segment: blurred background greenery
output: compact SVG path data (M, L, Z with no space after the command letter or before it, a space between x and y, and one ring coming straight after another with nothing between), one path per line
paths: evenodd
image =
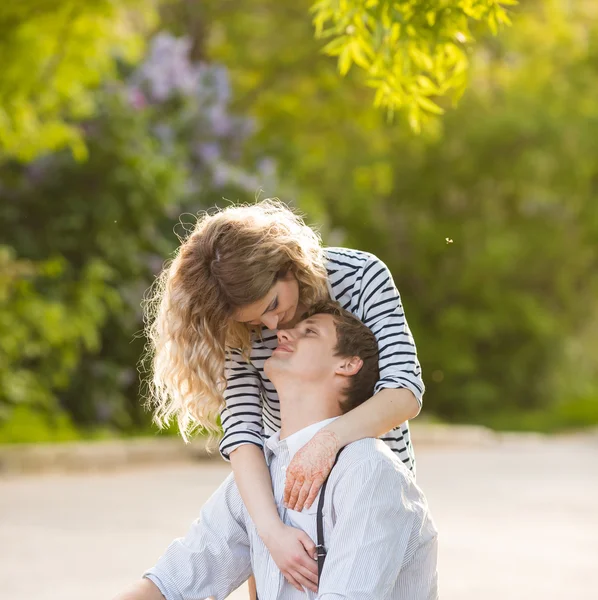
M150 433L150 415L144 411L137 364L143 348L141 298L199 209L275 196L301 209L320 230L326 243L366 249L380 256L393 271L419 351L427 389L423 414L449 422L478 423L501 429L556 431L598 424L598 5L591 0L523 0L519 3L464 0L405 2L231 0L126 0L27 0L0 7L0 321L0 443L64 440Z

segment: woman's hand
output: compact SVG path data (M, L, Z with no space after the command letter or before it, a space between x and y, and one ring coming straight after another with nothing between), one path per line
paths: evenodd
M301 585L317 594L318 572L316 546L309 536L302 530L281 523L272 529L262 538L274 561L288 582L300 591L304 591Z
M339 439L336 433L326 429L322 429L302 448L296 454L287 469L284 496L284 503L287 508L300 512L306 507L311 507L322 485L333 467L336 456L339 450Z

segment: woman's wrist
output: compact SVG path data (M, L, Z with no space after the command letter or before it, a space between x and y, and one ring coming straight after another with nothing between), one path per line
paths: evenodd
M284 524L278 515L275 517L271 517L264 519L258 524L256 522L256 529L260 537L266 546L270 545L271 540L275 537L280 529Z
M319 431L324 433L331 443L336 444L336 450L339 450L352 441L344 437L346 432L342 420L342 416L337 419Z

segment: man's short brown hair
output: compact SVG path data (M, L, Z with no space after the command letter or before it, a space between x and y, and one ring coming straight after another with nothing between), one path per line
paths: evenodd
M355 375L351 376L345 390L345 398L340 404L341 412L346 413L364 402L373 395L375 385L379 379L379 361L378 342L372 331L350 312L342 308L339 303L332 301L326 301L315 304L302 318L307 318L315 314L329 314L333 316L336 328L337 338L337 343L334 349L335 356L349 357L358 356L363 362L362 368Z

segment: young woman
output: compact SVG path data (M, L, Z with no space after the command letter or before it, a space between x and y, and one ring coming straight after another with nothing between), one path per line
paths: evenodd
M322 429L295 457L288 467L284 501L287 507L299 511L312 504L341 447L364 437L381 437L412 472L416 468L407 421L418 414L424 389L416 350L393 279L386 265L371 253L341 248L322 248L319 238L299 217L279 202L267 200L252 205L231 207L201 217L169 266L161 273L153 300L148 303L148 333L153 364L151 388L156 420L161 426L175 417L184 438L197 426L216 433L218 415L225 433L220 444L221 455L231 463L237 485L249 513L279 569L291 584L316 591L317 573L314 544L304 532L282 524L272 493L270 477L262 450L264 439L281 427L277 393L263 371L263 364L277 345L276 329L292 327L310 305L330 297L361 319L377 335L380 351L380 379L370 400Z

